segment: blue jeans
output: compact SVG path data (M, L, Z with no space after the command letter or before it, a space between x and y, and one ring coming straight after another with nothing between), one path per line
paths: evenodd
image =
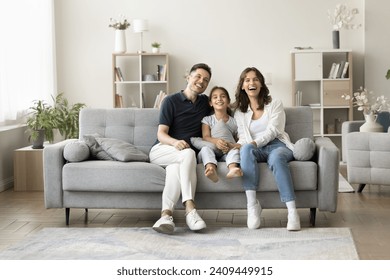
M246 144L242 146L240 150L241 164L241 168L243 172L243 186L245 190L257 190L260 179L260 171L258 166L258 162L267 162L268 166L272 171L280 194L281 201L284 202L295 200L294 188L293 186L292 179L288 163L293 160L293 152L287 148L285 144L278 139L274 139L265 146L259 148L254 146L253 144Z

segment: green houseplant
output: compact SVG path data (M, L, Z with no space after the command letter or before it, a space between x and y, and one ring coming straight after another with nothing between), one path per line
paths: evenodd
M54 105L55 128L57 128L62 136L66 139L74 138L78 138L79 126L79 114L80 110L86 106L84 103L76 103L72 105L69 104L68 100L64 97L63 93L59 93L54 99L53 97Z
M30 134L29 138L32 142L34 149L44 148L43 147L44 138L48 141L53 141L54 137L53 129L56 127L54 108L42 100L35 100L30 108L30 112L28 114L26 123L28 128L27 130Z
M152 47L152 53L158 53L160 49L161 45L161 43L155 42L154 41L151 45Z

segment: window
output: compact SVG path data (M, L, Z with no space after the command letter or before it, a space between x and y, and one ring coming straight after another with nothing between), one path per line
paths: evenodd
M56 87L54 28L54 13L53 0L11 0L0 2L0 33L2 37L2 41L0 44L0 125L19 123L34 100L42 99L51 102L51 95L55 95Z

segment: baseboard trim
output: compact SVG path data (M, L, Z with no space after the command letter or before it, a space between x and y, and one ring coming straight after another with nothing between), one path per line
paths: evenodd
M0 180L0 192L2 192L13 187L14 179L13 177L11 177L4 179Z

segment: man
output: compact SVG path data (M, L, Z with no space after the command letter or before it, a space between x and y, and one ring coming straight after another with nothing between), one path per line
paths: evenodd
M190 229L196 231L206 228L206 224L196 211L194 199L197 181L196 172L196 150L191 144L190 137L202 137L201 124L201 120L210 113L210 108L208 98L204 93L211 79L211 70L208 65L201 63L193 66L187 78L187 86L183 91L170 95L165 98L161 108L157 135L158 143L153 146L149 155L151 163L152 162L166 167L166 178L162 198L162 209L161 218L154 224L153 229L161 233L169 234L173 232L175 226L172 215L176 203L182 194L182 202L185 207L186 213L186 223Z

